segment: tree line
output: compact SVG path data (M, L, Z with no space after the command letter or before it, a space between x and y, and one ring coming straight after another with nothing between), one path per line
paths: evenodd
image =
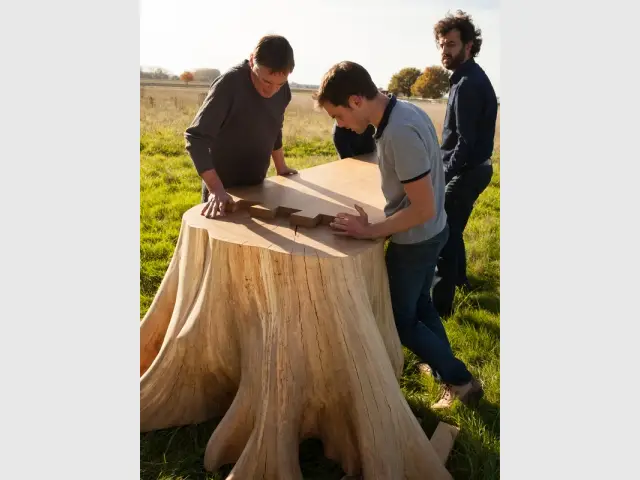
M163 68L157 68L150 70L145 70L141 67L140 72L140 79L167 80L175 80L173 81L181 80L187 83L194 81L210 83L221 74L218 69L202 68L184 72L180 75L175 75Z
M413 67L403 68L392 76L387 89L388 92L407 97L417 97L429 99L437 99L442 98L449 88L450 73L441 66L427 66L423 71ZM203 82L210 83L221 74L220 70L211 68L202 68L191 71L185 71L179 75L175 75L161 67L150 70L144 70L140 68L140 78L143 79L183 81L187 84L191 82Z
M412 67L403 68L393 75L389 83L388 91L395 94L410 97L418 97L428 99L440 99L448 92L449 86L450 72L439 66L435 65L426 67L422 73L419 69Z

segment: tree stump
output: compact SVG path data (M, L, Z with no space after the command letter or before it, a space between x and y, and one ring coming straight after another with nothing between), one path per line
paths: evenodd
M451 478L408 405L398 383L403 364L403 354L392 316L382 241L365 241L335 236L327 226L311 228L291 225L287 218L257 219L245 210L214 220L200 216L201 204L185 212L174 255L153 302L141 323L140 371L141 377L141 432L190 424L222 416L206 447L204 465L211 472L226 464L236 464L227 479L302 479L297 448L304 438L320 438L327 458L339 463L348 475L362 475L364 479L415 480Z

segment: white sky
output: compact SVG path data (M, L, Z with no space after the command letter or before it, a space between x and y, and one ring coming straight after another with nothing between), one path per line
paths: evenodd
M498 0L464 0L453 5L443 0L396 0L392 1L370 0L324 0L316 2L305 2L293 0L245 0L241 2L202 0L140 0L140 65L145 66L161 66L179 75L183 70L199 68L216 68L223 71L246 58L260 37L268 32L283 35L291 42L297 64L289 80L297 83L318 84L325 71L337 61L350 60L360 63L368 70L379 87L386 87L392 75L403 67L424 68L429 65L441 65L432 34L433 24L449 10L460 8L471 14L476 26L482 29L483 45L477 61L487 73L500 96L500 14Z

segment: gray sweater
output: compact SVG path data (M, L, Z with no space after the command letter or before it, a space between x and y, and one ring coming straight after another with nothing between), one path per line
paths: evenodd
M287 82L272 98L264 98L257 92L251 80L249 62L245 60L214 80L206 98L185 134L186 148L190 155L198 174L214 168L225 188L262 183L268 170L272 151L282 147L282 128L285 111L291 99L290 87Z

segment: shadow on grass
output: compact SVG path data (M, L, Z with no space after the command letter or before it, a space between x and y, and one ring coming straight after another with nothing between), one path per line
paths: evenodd
M204 453L207 442L220 419L216 419L201 424L160 430L140 434L140 480L156 480L160 478L183 479L195 479L205 480L225 478L219 474L214 475L205 471L203 464Z
M468 274L468 279L470 283L472 288L471 292L494 292L498 290L498 279L491 278L487 276L476 276L472 274Z
M473 311L463 311L458 312L448 320L463 326L470 326L479 332L486 331L498 344L500 340L500 328L497 324L487 321L483 321L476 316Z
M160 478L175 480L224 480L231 472L233 465L224 465L215 473L208 472L203 468L204 456L207 443L220 419L209 421L201 424L161 430L140 434L140 480L156 480ZM322 441L314 439L309 439L302 442L300 446L299 455L302 473L305 480L340 480L344 474L340 466L324 457Z
M496 282L485 278L478 278L470 276L470 282L472 286L471 290L463 289L457 289L456 297L457 299L454 305L456 310L461 310L468 308L478 310L483 310L496 315L500 315L500 306L499 287ZM452 316L446 317L451 318Z

